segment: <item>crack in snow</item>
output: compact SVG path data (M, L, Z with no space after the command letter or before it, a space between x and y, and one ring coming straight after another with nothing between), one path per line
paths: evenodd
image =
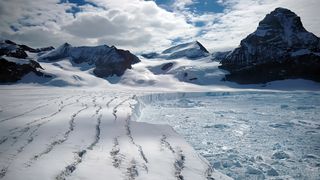
M106 103L106 105L109 109L111 103L119 97L115 97L113 98Z
M119 168L121 164L123 159L124 159L124 154L123 156L120 152L119 142L117 136L115 139L114 137L114 142L113 142L114 144L111 151L110 150L110 154L112 159L112 163L115 168Z
M65 168L59 175L57 175L55 179L58 180L65 180L67 176L70 176L76 169L77 165L81 163L82 161L83 156L88 152L86 150L82 150L82 151L77 152L75 157L75 161L66 167Z
M184 178L182 174L182 170L184 169L185 159L185 155L184 155L182 150L179 147L176 152L176 159L174 163L175 172L175 176L177 179L178 180L184 180Z
M113 113L112 113L115 118L115 122L116 121L118 117L117 118L117 114L118 108L126 102L130 100L135 98L135 94L134 96L130 97L126 99L125 99L118 104L113 108Z
M40 109L45 107L49 105L50 104L43 104L45 105L41 105L27 111L25 111L25 112L18 115L13 116L5 119L0 120L0 123L2 123L9 120L14 119L18 117L20 117L32 112Z
M167 140L167 136L163 134L161 140L160 138L161 148L163 148L164 147L168 149L173 153L175 153L175 152L171 145Z
M102 114L100 114L97 119L97 123L95 129L96 132L94 140L88 147L83 150L80 151L76 153L76 157L74 158L74 162L73 162L69 165L65 167L65 169L56 176L56 180L62 180L66 179L66 177L71 175L76 169L78 165L82 162L83 157L87 154L88 151L86 150L92 150L95 145L99 142L100 138L101 128L100 129ZM95 101L92 102L95 103Z
M102 115L101 113L97 119L96 130L96 132L95 139L93 143L87 148L90 150L92 150L95 145L99 142L100 138L101 128L100 129Z
M128 137L131 143L137 147L141 157L144 161L146 163L148 163L148 160L145 155L141 146L137 144L134 140L131 132L130 123L130 115L126 120L125 129L126 127L126 134Z
M133 180L139 175L135 159L132 159L130 163L130 165L127 169L127 174L126 172L128 180Z
M43 104L29 110L17 115L10 117L0 120L0 123L13 119L15 119L15 118L23 116L27 114L35 111L45 107L49 105L48 103L44 104ZM56 97L58 98L53 98L48 100L47 102L58 99L61 97Z
M75 125L75 120L76 116L82 112L83 111L89 108L90 107L86 104L85 103L85 107L79 110L71 116L71 118L69 122L69 127L67 131L66 131L61 139L56 140L49 145L45 150L38 154L34 156L28 164L32 163L32 161L34 161L38 159L42 156L46 154L47 154L54 149L54 147L65 142L68 138L70 134L74 129Z
M17 149L16 153L9 154L12 156L7 158L8 161L5 167L1 169L0 174L0 179L4 177L5 177L6 174L8 169L12 163L12 162L25 148L27 146L34 140L33 136L35 133L37 129L35 129L29 134L29 138L28 138L26 143L21 146L21 147Z

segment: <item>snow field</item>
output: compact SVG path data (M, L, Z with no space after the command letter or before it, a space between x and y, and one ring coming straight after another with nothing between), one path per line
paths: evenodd
M24 89L21 87L16 89L5 88L1 89L0 136L0 179L54 179L160 179L229 179L224 175L211 169L206 162L195 152L191 146L170 127L166 125L156 125L134 121L139 118L143 105L138 99L140 95L136 96L133 92L112 92L108 91L78 90L72 88L32 87Z

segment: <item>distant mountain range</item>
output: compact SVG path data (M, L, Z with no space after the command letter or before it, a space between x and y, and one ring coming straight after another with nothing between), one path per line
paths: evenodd
M94 67L93 73L99 77L106 77L114 75L120 76L124 73L126 69L131 68L132 64L140 62L139 58L128 51L118 49L114 46L110 47L106 45L89 47L89 46L74 47L67 43L65 43L56 49L51 47L36 49L31 48L25 45L20 45L8 40L0 42L0 49L1 57L0 64L1 68L0 77L0 82L5 83L18 81L25 75L32 72L39 76L50 77L50 75L46 75L45 70L40 66L41 62L56 62L64 59L68 59L74 63L77 64L85 63ZM29 52L32 57L27 56Z
M67 43L65 43L56 49L49 52L39 57L38 61L57 61L66 58L72 61L77 64L83 63L87 63L90 65L94 65L95 67L93 71L96 76L101 77L106 77L114 75L120 76L124 73L126 69L131 68L131 65L140 62L139 58L128 51L122 50L123 49L118 49L114 46L110 47L106 45L89 47L89 46L74 47Z
M277 8L265 17L260 23L256 30L241 41L240 46L232 51L213 53L211 56L214 61L219 61L221 64L220 68L229 71L221 80L232 81L241 84L251 84L264 83L276 80L302 78L320 82L320 42L319 38L305 29L299 17L290 10L282 8ZM93 69L92 72L95 76L103 78L114 76L122 76L127 69L131 69L133 64L139 63L141 61L138 57L126 50L119 49L113 46L102 45L100 46L85 46L75 47L66 43L55 49L53 47L39 48L34 48L24 45L18 44L9 40L0 41L0 83L16 82L28 73L32 72L41 77L50 78L53 74L49 74L42 68L41 63L52 63L67 59L75 66L85 64ZM211 77L204 74L208 72L218 72L215 70L208 70L201 72L203 67L177 67L173 70L169 70L175 66L180 59L187 59L194 61L205 59L210 59L210 53L199 41L181 44L169 48L159 53L155 52L142 54L140 58L149 59L166 60L162 65L153 67L147 67L154 75L170 73L175 74L179 80L193 83L200 82L203 77Z

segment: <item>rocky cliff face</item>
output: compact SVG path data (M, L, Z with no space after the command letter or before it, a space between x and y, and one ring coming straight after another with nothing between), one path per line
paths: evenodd
M231 74L225 79L245 84L250 83L262 83L274 80L293 78L305 78L320 81L319 70L320 72L320 39L316 36L308 31L304 28L300 19L295 13L287 9L281 8L277 8L265 17L259 24L257 30L242 40L239 47L235 49L221 61L221 68L229 70ZM247 78L251 76L256 78ZM255 72L255 74L247 74Z
M38 76L48 77L52 77L49 75L44 74L41 70L43 70L39 63L33 60L21 59L16 59L13 61L4 58L0 58L0 83L10 83L15 82L19 80L25 75L31 72L32 72Z

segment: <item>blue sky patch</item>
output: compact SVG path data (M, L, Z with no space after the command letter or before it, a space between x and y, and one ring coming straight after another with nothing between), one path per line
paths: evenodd
M78 6L88 5L88 4L96 7L97 5L91 2L89 2L85 0L60 0L60 3L72 3L77 5Z
M194 4L187 6L191 11L198 14L207 13L222 13L224 9L224 7L219 4L218 4L216 0L199 0L194 3Z
M65 3L71 3L76 5L70 8L71 9L66 10L66 13L72 13L74 17L75 15L77 15L75 14L81 11L81 10L80 6L87 5L91 5L95 7L98 7L95 3L89 2L85 0L60 0L60 4Z
M197 13L195 14L212 13L222 13L224 9L225 8L216 1L218 0L196 0L195 3L192 4L187 6L188 9L192 12ZM170 4L171 6L174 2L174 0L154 0L155 3L159 6L167 10L170 10Z

